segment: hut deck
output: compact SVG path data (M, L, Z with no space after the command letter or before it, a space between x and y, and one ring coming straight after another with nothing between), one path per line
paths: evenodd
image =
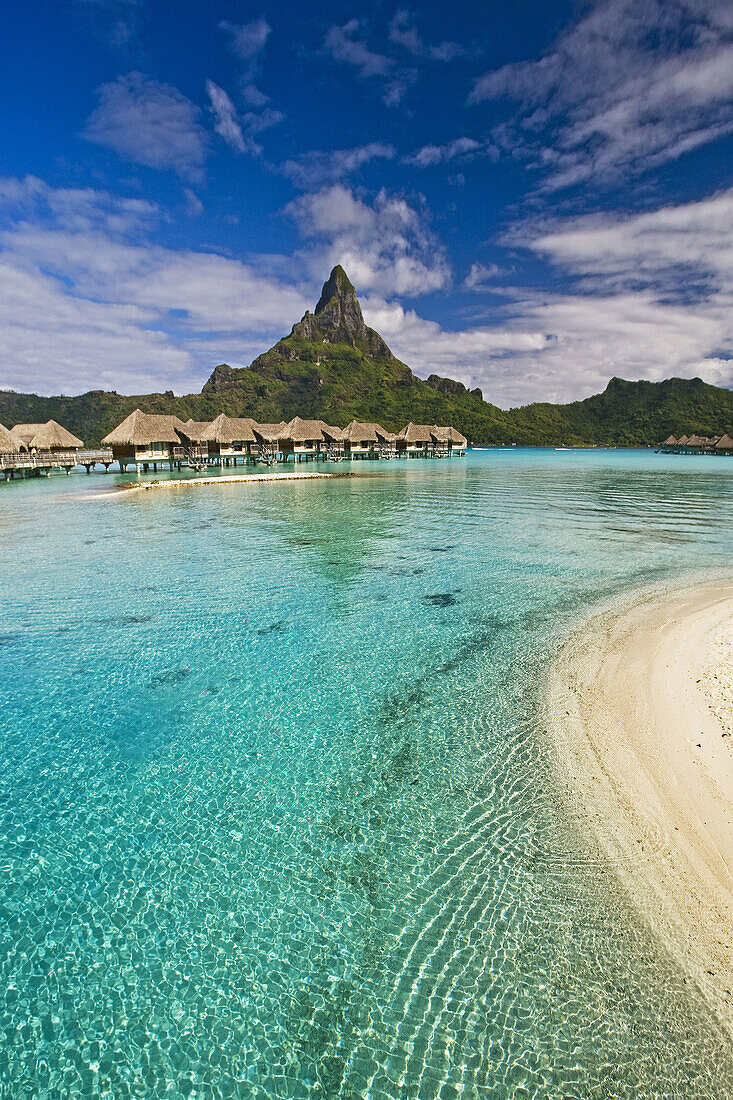
M66 452L38 452L32 453L22 452L0 455L0 471L8 481L17 473L22 477L31 476L48 476L53 468L65 469L67 475L78 462L77 452L73 451Z

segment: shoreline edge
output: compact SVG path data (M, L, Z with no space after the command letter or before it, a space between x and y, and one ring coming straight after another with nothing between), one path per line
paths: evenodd
M547 727L556 766L573 818L600 845L631 902L700 991L722 1025L733 1035L733 579L693 583L686 589L637 597L634 601L594 616L566 640L550 673L545 700Z

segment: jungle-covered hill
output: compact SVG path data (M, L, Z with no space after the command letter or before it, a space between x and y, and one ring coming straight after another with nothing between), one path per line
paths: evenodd
M9 427L19 422L43 422L54 418L92 447L134 408L201 420L213 419L219 412L271 422L299 417L321 419L341 427L353 419L378 422L395 431L407 422L452 424L478 445L517 443L539 445L654 445L669 435L733 433L733 391L695 380L673 378L658 383L612 379L602 393L568 404L537 403L504 411L484 400L480 390L468 391L461 383L434 375L424 382L392 354L382 337L365 325L355 291L341 267L334 268L313 314L308 311L291 332L246 368L216 367L201 393L177 397L170 392L129 396L98 390L71 397L0 392L0 422Z

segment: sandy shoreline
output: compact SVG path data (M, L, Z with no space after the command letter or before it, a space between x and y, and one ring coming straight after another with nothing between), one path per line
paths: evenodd
M208 485L256 483L282 481L344 478L355 476L353 472L307 472L281 472L225 476L191 477L135 483L125 483L100 496L121 498L128 494L158 489Z
M599 615L567 642L551 675L547 698L548 727L573 812L596 835L635 905L702 992L725 1027L733 1034L733 582L699 584L683 592L647 597L626 608Z

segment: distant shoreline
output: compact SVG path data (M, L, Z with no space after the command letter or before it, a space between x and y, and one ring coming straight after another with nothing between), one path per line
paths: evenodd
M733 582L704 583L670 594L647 596L628 606L598 615L566 643L552 673L547 694L548 728L571 813L596 836L633 903L703 994L722 1023L733 1035Z

